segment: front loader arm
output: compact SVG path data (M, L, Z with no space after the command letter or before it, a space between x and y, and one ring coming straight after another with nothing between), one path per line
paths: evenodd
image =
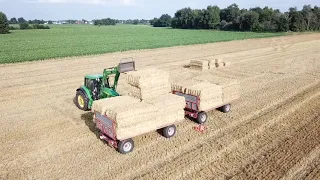
M119 74L118 70L115 76L114 82L113 89L114 90L116 91L118 83L118 82L120 76L120 72Z

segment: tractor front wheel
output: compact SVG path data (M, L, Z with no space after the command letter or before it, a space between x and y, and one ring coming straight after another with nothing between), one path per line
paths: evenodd
M76 106L80 109L84 111L87 111L88 109L89 100L85 94L80 90L79 89L76 93L76 97L75 102L76 100Z

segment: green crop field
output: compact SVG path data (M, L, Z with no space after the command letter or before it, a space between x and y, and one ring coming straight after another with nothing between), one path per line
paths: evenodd
M164 28L154 28L149 26L135 25L100 26L102 27L87 25L52 25L50 30L16 30L9 34L0 35L0 64L39 60L62 57L77 56L106 53L110 52L142 49L146 49L184 45L210 43L214 42L235 40L276 36L284 35L280 33L264 33L242 32L232 32L208 30L187 30Z

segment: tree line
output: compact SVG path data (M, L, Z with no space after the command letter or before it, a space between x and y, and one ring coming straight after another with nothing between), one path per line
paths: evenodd
M262 8L258 7L247 9L240 9L237 4L232 4L225 9L221 9L217 6L209 6L205 9L198 9L184 8L177 11L173 17L167 14L163 14L160 18L155 18L149 22L155 27L169 27L183 29L211 29L230 30L239 31L272 32L281 32L292 31L299 32L320 30L320 7L308 5L303 6L302 10L297 10L297 8L290 8L288 12L281 13L280 10L267 7Z
M47 21L41 20L36 19L32 20L28 20L28 21L26 20L22 17L21 17L17 19L14 17L9 20L9 24L20 24L24 23L35 24L45 24ZM52 21L50 21L49 22L48 20L48 25L51 22L52 25Z

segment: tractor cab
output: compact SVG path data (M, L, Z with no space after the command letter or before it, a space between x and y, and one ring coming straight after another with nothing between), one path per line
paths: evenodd
M102 76L103 78L102 74L95 74L91 75L87 75L85 76L84 85L89 91L92 96L93 99L95 100L99 99L100 89L101 91Z

